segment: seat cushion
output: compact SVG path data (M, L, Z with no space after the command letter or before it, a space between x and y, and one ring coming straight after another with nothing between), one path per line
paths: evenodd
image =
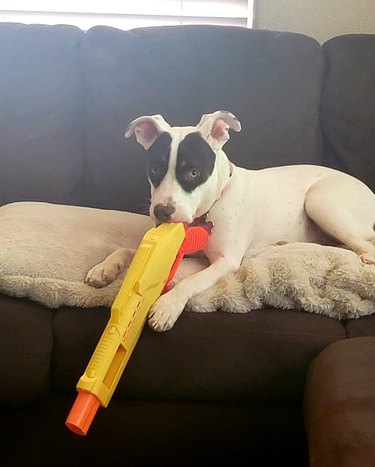
M171 331L164 333L156 333L145 327L138 343L116 391L114 398L137 400L164 400L204 402L244 403L255 405L297 406L302 400L305 372L308 363L327 345L345 337L345 329L342 323L333 319L302 312L280 311L266 309L245 314L237 314L220 312L206 313L184 312ZM85 368L109 316L107 309L83 310L60 308L55 314L53 322L54 334L53 385L55 390L72 393L78 380Z
M21 406L32 404L37 400L47 395L50 388L52 349L53 351L52 317L51 312L40 305L21 299L16 299L0 295L0 362L1 374L0 397L0 407Z

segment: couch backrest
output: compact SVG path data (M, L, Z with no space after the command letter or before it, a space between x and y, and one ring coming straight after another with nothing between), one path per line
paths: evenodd
M105 27L96 27L88 32L83 41L82 53L84 74L87 87L87 139L89 186L89 203L96 206L135 210L147 206L148 188L145 175L145 157L143 149L132 140L124 140L124 130L129 122L140 115L162 114L171 125L197 124L202 114L222 109L232 111L240 120L244 129L238 134L233 134L225 149L232 161L250 168L256 168L295 163L321 163L321 138L319 124L319 108L325 63L320 44L304 35L251 30L243 28L204 26L184 26L140 29L126 32Z
M63 203L78 203L82 201L82 180L85 154L84 149L84 95L80 61L80 44L84 33L72 26L30 26L2 23L0 27L0 205L8 202L20 200L42 200Z
M363 181L375 192L375 35L364 35L353 35L339 36L330 40L324 44L323 49L326 53L328 65L328 74L326 78L322 102L321 119L325 137L324 161L328 165L333 166L352 174Z
M149 191L146 175L144 150L132 140L124 140L124 130L129 122L140 115L161 113L173 125L196 124L202 114L222 109L236 113L244 129L227 143L226 151L233 162L251 168L297 163L321 163L321 135L319 125L319 109L325 66L323 50L316 41L303 35L214 26L161 27L124 31L106 27L97 27L85 33L71 26L34 26L0 24L0 204L22 199L78 204L135 211L146 211Z

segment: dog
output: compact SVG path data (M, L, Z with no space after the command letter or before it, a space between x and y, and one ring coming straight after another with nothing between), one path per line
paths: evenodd
M191 224L199 219L210 223L214 226L204 253L209 263L208 267L197 267L198 271L182 279L168 292L160 297L149 312L149 325L156 331L165 331L171 329L190 298L212 286L223 276L238 269L247 250L275 243L282 239L288 242L310 242L329 245L341 244L357 253L363 263L375 264L374 228L375 214L375 195L367 186L357 179L345 173L325 167L310 165L294 165L255 170L249 170L235 166L228 158L222 148L229 138L229 130L240 131L242 126L234 114L226 111L218 111L203 115L196 126L171 127L161 115L143 116L132 121L124 133L127 138L133 135L147 152L147 169L151 190L150 215L157 225L164 222L180 222ZM124 266L129 251L125 249L115 252L88 274L87 282L92 285L101 286L111 281ZM102 272L106 269L113 271L107 275Z

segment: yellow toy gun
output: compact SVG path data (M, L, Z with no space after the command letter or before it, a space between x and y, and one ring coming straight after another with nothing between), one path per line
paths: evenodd
M119 292L112 306L110 319L84 373L77 384L78 395L65 424L72 431L81 435L86 435L99 407L107 407L124 370L139 338L151 307L160 295L167 287L178 267L184 255L200 250L207 244L209 232L205 227L196 226L185 228L182 223L174 224L161 224L161 225L148 231L145 235L128 270Z

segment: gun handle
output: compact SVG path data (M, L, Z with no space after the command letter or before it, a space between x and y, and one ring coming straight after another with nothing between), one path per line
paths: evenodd
M167 280L163 289L162 294L166 293L169 289L170 283L173 279L185 255L197 252L205 248L206 244L207 245L210 233L206 229L199 226L194 226L190 227L185 227L186 232L185 237L174 262Z

